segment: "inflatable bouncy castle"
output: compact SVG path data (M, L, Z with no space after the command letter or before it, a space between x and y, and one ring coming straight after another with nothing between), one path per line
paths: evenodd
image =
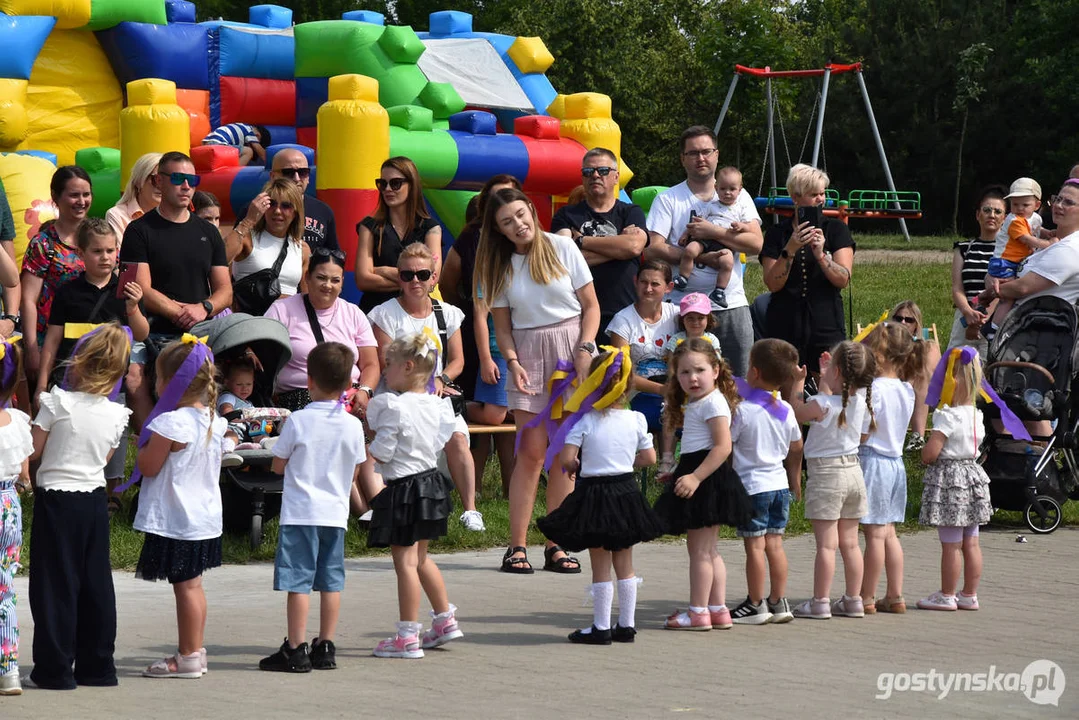
M490 176L505 172L518 176L547 224L553 210L580 181L580 161L587 147L603 146L618 154L623 185L633 176L621 158L621 138L608 97L594 93L558 94L544 74L555 60L540 39L473 31L471 15L454 11L432 13L427 33L404 26L386 26L383 15L367 11L346 12L342 18L292 25L292 10L268 4L250 8L248 23L197 20L195 3L179 0L0 0L0 127L0 171L19 225L19 252L40 223L51 215L48 182L55 165L77 163L92 175L94 191L93 215L101 215L116 202L132 165L144 152L178 150L191 153L205 188L222 200L222 221L228 224L269 178L267 167L241 166L235 148L200 145L214 127L234 122L264 125L272 133L267 162L281 147L298 147L306 153L313 168L310 190L334 209L341 243L352 263L356 240L355 225L378 203L374 183L384 159L406 154L418 165L429 210L442 225L447 244L463 228L466 203Z

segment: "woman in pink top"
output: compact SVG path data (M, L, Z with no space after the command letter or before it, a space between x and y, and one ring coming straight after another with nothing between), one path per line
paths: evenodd
M161 194L154 184L153 178L156 173L162 153L147 153L140 157L132 168L129 180L118 203L106 212L106 220L116 233L121 243L128 224L158 206L161 199Z

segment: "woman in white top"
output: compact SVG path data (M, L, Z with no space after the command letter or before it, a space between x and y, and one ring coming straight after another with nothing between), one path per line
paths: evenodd
M421 333L431 339L438 351L434 376L435 393L451 404L450 397L460 392L450 387L463 370L464 362L460 330L465 315L459 308L445 303L439 304L444 320L448 347L443 348L433 299L429 296L437 281L434 259L429 249L423 243L414 243L405 247L398 259L397 267L400 295L373 308L368 315L378 344L381 371L385 369L386 353L393 340ZM467 424L462 416L456 415L456 430L444 448L452 479L461 497L464 511L460 519L467 529L478 532L485 530L481 514L475 508L476 472L469 446Z
M587 377L599 324L599 307L591 276L582 254L571 239L543 232L532 202L520 190L506 189L493 193L488 200L477 254L473 293L489 299L495 327L497 345L506 362L512 381L508 388L508 398L518 430L518 453L510 485L510 547L503 561L502 571L527 574L533 572L524 548L548 440L547 431L543 424L528 425L549 403L548 379L561 361L571 361L580 377ZM547 512L555 511L571 489L572 482L559 466L548 473ZM580 564L551 542L545 552L545 569L566 573L580 573Z
M153 182L162 154L154 152L145 154L138 159L132 168L129 180L122 195L117 204L106 212L105 219L114 230L121 242L128 224L158 206L162 195Z
M268 183L263 190L269 197L269 204L266 211L257 221L251 233L241 234L242 248L232 262L232 274L234 283L251 274L267 268L272 268L287 242L287 248L285 258L279 273L281 297L289 297L305 290L304 279L311 249L302 241L305 226L302 191L293 181L279 178Z

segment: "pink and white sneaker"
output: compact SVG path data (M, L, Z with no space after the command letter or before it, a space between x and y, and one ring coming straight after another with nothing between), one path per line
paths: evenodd
M734 626L729 608L725 607L721 610L717 611L709 611L710 619L713 629L730 629Z
M422 640L422 648L427 649L438 647L446 643L464 636L457 623L455 616L456 607L451 604L449 610L445 613L437 615L432 611L432 627L424 633Z
M917 602L917 607L921 609L944 611L953 611L957 610L957 599L955 595L949 596L939 591L932 594L927 598L922 599Z
M398 634L379 642L373 652L373 656L384 658L415 659L424 658L424 653L420 646L420 640L417 634L405 638Z
M676 611L666 619L664 629L679 630L702 631L710 631L713 627L710 613L706 610L702 613L697 613L690 610L685 611Z
M976 611L979 610L979 606L977 594L967 595L961 592L956 597L956 601L957 609L962 610Z

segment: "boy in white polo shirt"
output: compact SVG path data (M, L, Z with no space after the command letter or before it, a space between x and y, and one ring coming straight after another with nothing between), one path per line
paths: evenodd
M365 456L363 426L341 400L350 386L354 352L341 343L329 342L316 345L307 358L308 387L312 402L291 415L273 449L273 472L285 475L278 542L274 568L274 590L288 592L287 609L288 636L277 652L259 662L260 670L294 672L336 668L334 634L340 607L340 594L344 586L344 538L348 520L350 492ZM310 649L304 640L310 593L319 590L321 603L319 636L312 641Z

